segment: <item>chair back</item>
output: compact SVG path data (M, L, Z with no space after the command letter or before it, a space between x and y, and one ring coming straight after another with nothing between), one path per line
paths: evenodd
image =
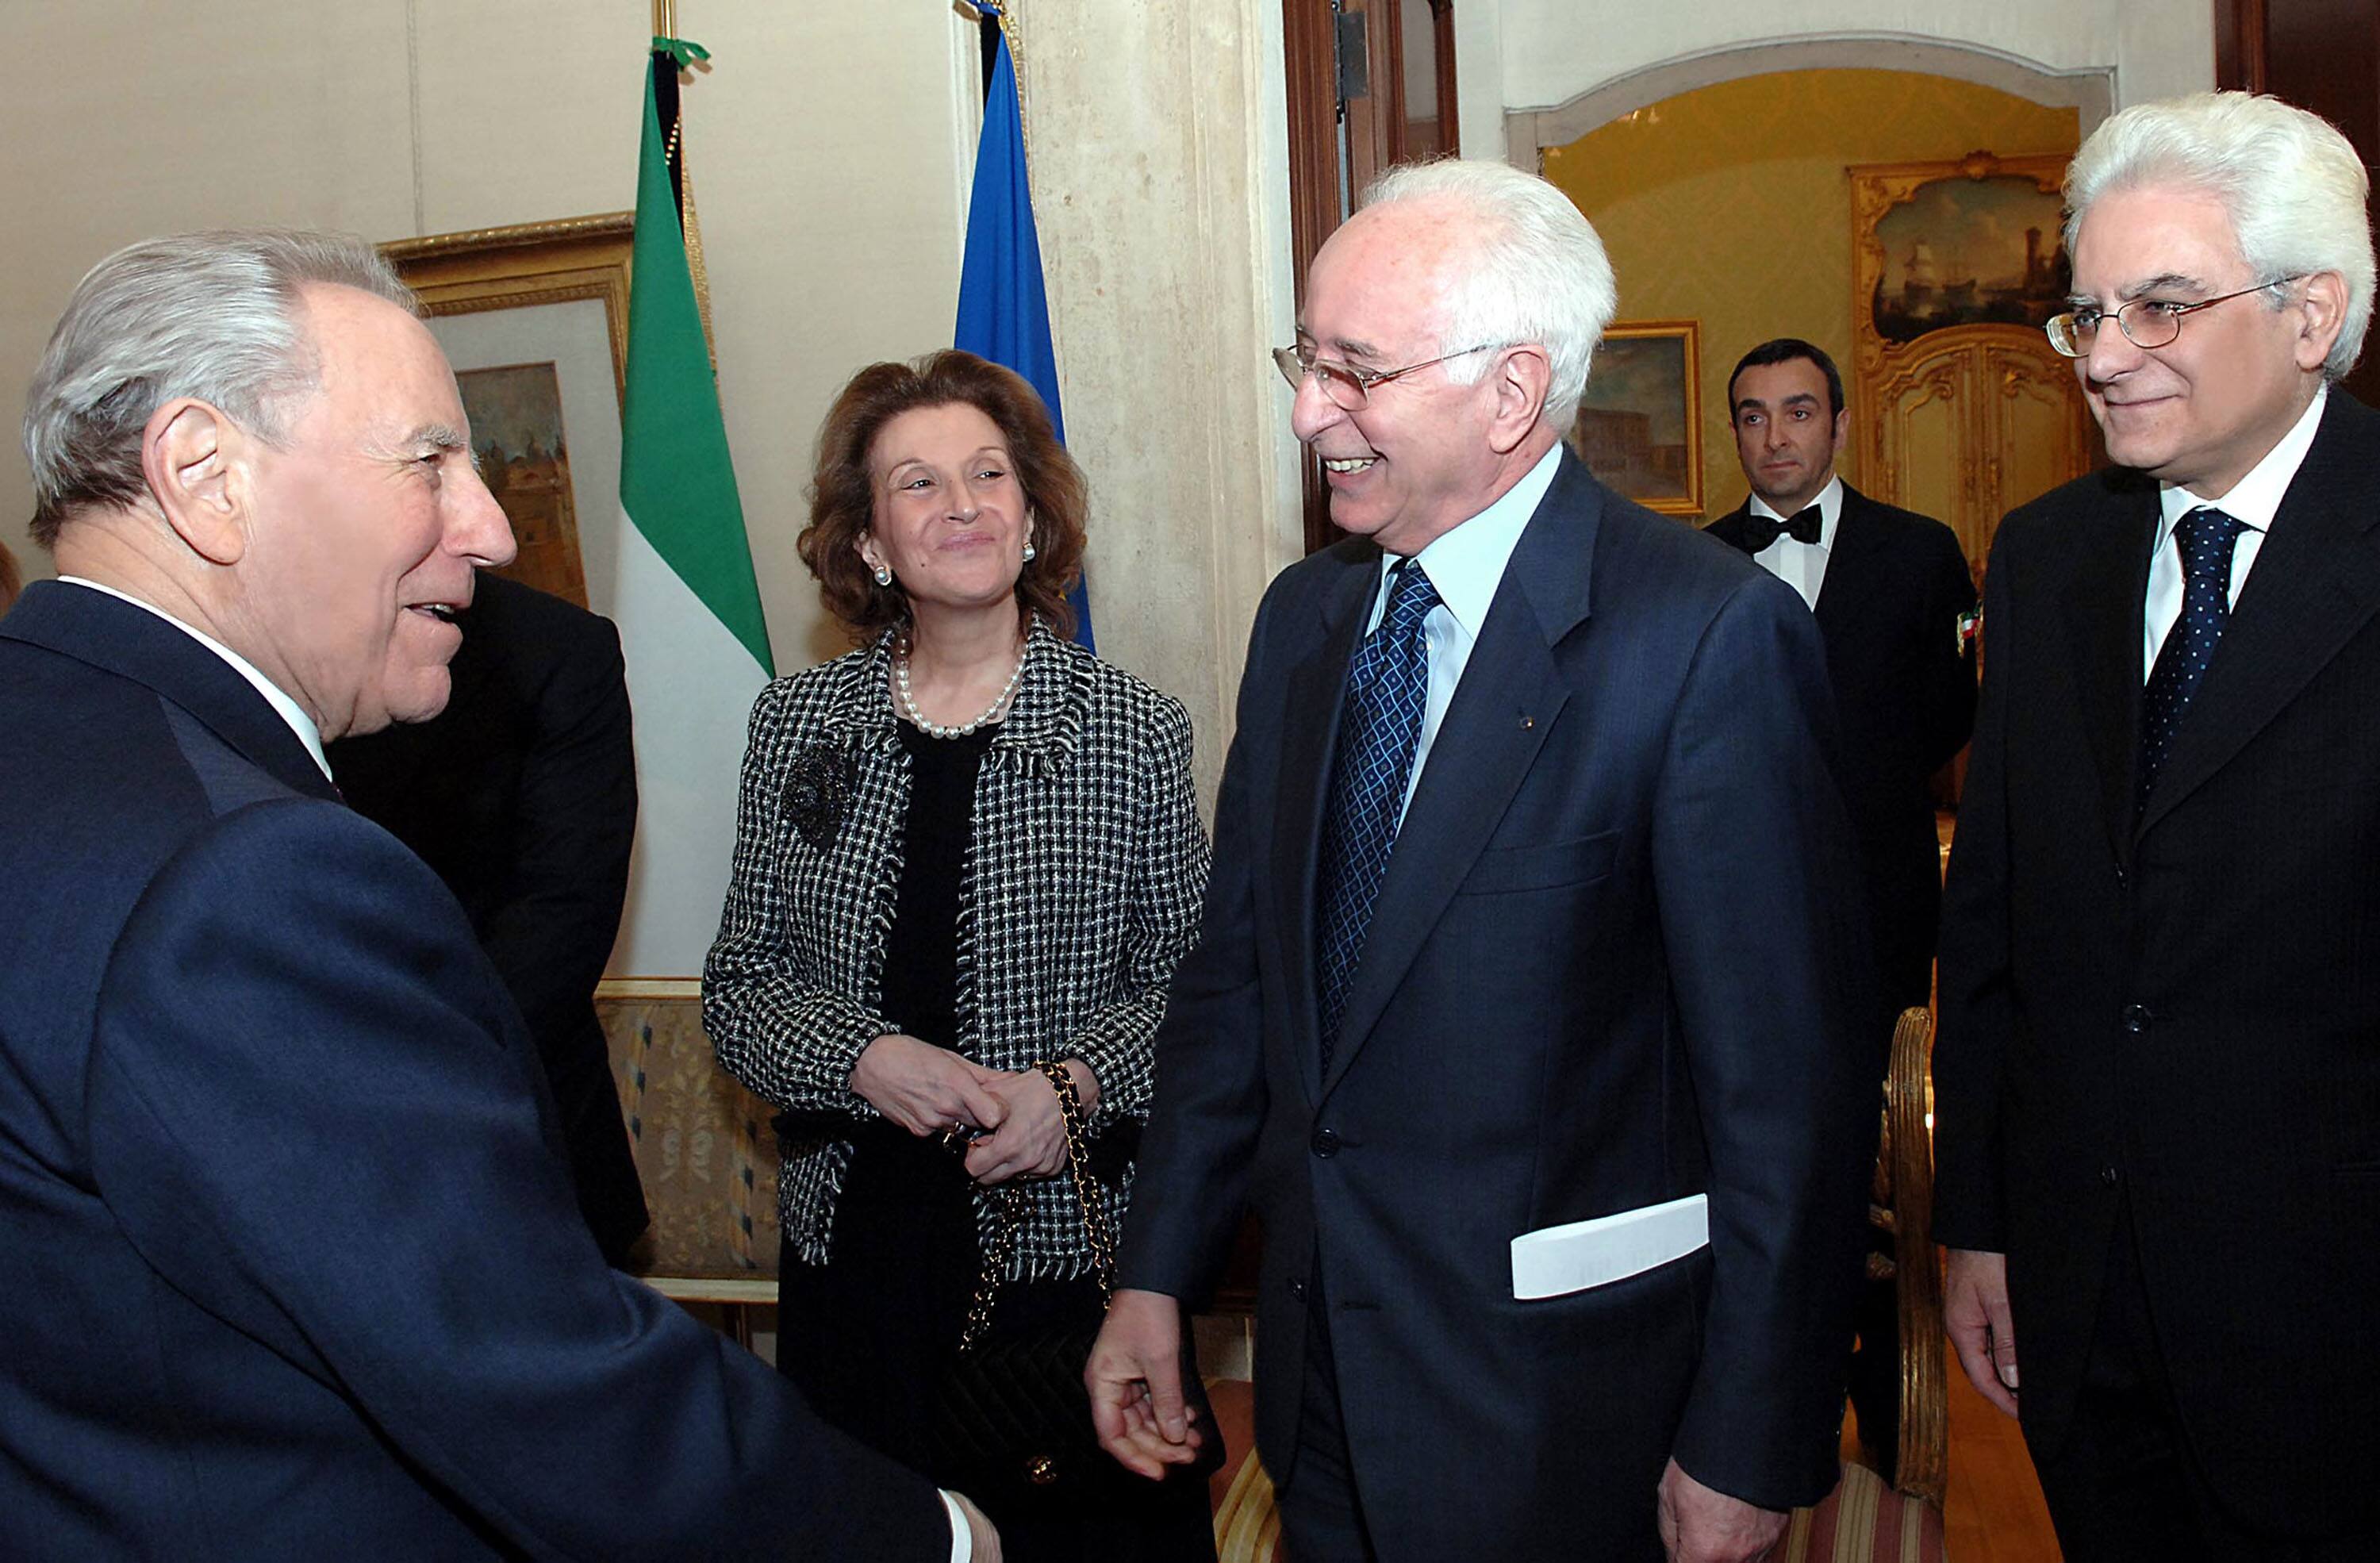
M773 1303L779 1255L779 1222L776 1206L778 1158L770 1122L771 1110L722 1069L700 1021L699 982L688 979L607 979L597 988L596 1008L606 1035L652 1223L632 1272L680 1301Z

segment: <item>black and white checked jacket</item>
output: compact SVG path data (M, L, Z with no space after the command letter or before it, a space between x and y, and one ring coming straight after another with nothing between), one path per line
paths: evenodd
M1210 856L1191 780L1191 728L1184 707L1035 622L1018 693L978 773L970 851L962 871L957 1000L960 1052L996 1070L1022 1070L1038 1059L1083 1058L1100 1082L1095 1126L1120 1114L1146 1120L1152 1085L1154 1041L1174 965L1195 942ZM873 646L769 685L751 713L731 885L703 978L703 1021L725 1069L762 1098L788 1109L874 1112L847 1084L863 1048L904 1023L880 1009L885 938L894 915L911 774L889 699L890 634ZM785 1232L804 1263L826 1261L833 1207L852 1154L849 1141L795 1138L784 1145L779 1202ZM1068 1179L1031 1183L1029 1216L1009 1268L1012 1278L1071 1278L1093 1267ZM988 1236L993 1205L977 1191L978 1229Z

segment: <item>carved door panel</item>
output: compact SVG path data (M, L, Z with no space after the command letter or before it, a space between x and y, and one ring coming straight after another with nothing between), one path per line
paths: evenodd
M1975 443L1972 432L1974 379L1973 355L1961 346L1912 356L1864 397L1875 410L1876 439L1861 465L1867 488L1888 503L1943 520L1966 539L1965 513L1974 486Z
M1979 577L1994 530L2002 515L2091 468L2094 457L2090 418L2071 365L2046 345L2022 340L1982 344L1980 384L1988 415L1982 491L1986 503L1975 527L1960 526L1961 539Z

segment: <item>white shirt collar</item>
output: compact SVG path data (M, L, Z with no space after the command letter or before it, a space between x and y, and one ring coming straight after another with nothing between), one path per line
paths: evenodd
M212 636L151 603L98 581L74 576L60 576L59 580L90 588L144 610L185 633L227 663L260 693L295 733L327 779L332 775L316 724L295 700L242 657Z
M2160 494L2161 518L2155 546L2161 550L2171 537L2180 518L2192 511L2211 504L2254 530L2268 533L2281 503L2317 434L2327 394L2325 382L2298 420L2252 469L2219 501L2208 501L2178 485L2164 485Z
M1829 479L1815 502L1821 511L1822 522L1819 539L1814 546L1830 552L1842 507L1844 489L1839 474L1830 474ZM1781 521L1791 520L1756 493L1750 495L1748 509L1750 514L1772 517ZM1771 548L1787 541L1800 541L1781 533Z
M1518 539L1545 497L1558 470L1563 446L1559 441L1521 479L1483 511L1442 533L1415 555L1441 602L1472 640L1477 638ZM1395 555L1384 555L1381 563L1383 578L1398 561Z

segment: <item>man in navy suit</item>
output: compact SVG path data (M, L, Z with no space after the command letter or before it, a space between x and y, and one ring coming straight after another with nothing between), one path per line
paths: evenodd
M62 576L30 588L0 633L0 1245L11 1275L0 1305L0 1554L29 1557L372 1558L799 1557L917 1560L998 1550L971 1510L820 1424L774 1373L603 1263L579 1216L533 1041L454 899L411 852L337 802L322 743L439 710L476 568L512 557L509 529L475 470L453 374L386 265L355 240L255 232L138 244L101 263L78 287L31 385L25 427L42 541Z
M2073 367L2116 466L2058 489L2002 522L1985 581L1984 696L1946 891L1941 951L1935 1236L1948 1246L1945 1321L1970 1380L2020 1422L2068 1559L2361 1559L2374 1557L2380 1508L2380 418L2337 385L2357 361L2374 303L2375 266L2362 156L2337 128L2277 100L2214 92L2126 109L2093 131L2065 179L2073 294L2047 330Z
M1813 611L1826 648L1828 674L1840 723L1839 775L1859 848L1877 972L1878 1011L1869 1024L1885 1036L1901 1009L1929 1006L1942 875L1930 780L1969 740L1977 697L1973 647L1975 588L1955 535L1939 522L1869 499L1843 481L1834 467L1849 430L1841 379L1830 357L1805 340L1779 337L1751 349L1731 374L1727 395L1741 463L1750 488L1746 502L1707 528L1792 587ZM1872 1277L1864 1290L1850 1384L1864 1442L1892 1473L1899 1425L1898 1305L1888 1270ZM1889 1237L1872 1237L1888 1261Z
M1600 245L1578 211L1545 182L1496 164L1446 163L1392 172L1315 260L1296 344L1279 356L1296 389L1293 427L1322 461L1344 540L1283 573L1257 612L1218 809L1216 861L1200 946L1176 976L1111 1315L1087 1371L1103 1439L1144 1473L1188 1455L1178 1389L1178 1313L1210 1286L1249 1203L1264 1227L1257 1341L1257 1440L1300 1563L1467 1557L1753 1558L1831 1484L1883 1039L1862 1031L1865 958L1849 835L1823 748L1831 721L1817 631L1794 594L1730 549L1611 495L1561 446L1615 293ZM1547 1229L1631 1212L1653 1252Z

